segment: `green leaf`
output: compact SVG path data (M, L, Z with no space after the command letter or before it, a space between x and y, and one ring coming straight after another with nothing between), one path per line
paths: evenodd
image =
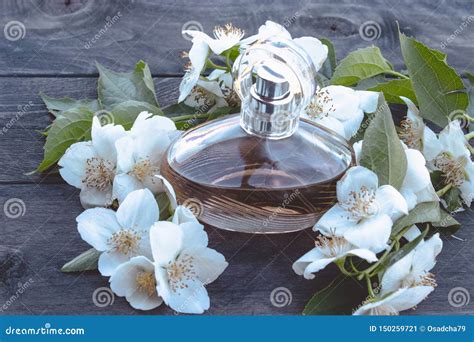
M333 281L330 285L316 293L309 301L304 308L303 315L349 315L367 298L368 294L365 285L353 278L341 276Z
M378 175L379 181L379 185L389 184L398 189L401 187L406 173L407 163L405 152L399 139L395 127L390 110L382 94L380 94L377 110L364 135L364 142L362 148L360 160L361 165L373 171Z
M460 228L461 224L451 215L447 212L443 210L441 210L440 220L437 222L435 222L431 225L437 230L444 234L446 234L450 235L456 233L459 228Z
M355 84L364 79L370 78L381 74L394 72L391 65L382 55L379 48L374 46L371 46L354 51L348 54L348 56L341 60L336 68L333 76L330 82L335 85L339 85L350 86Z
M141 102L145 102L156 107L160 107L156 98L153 80L149 68L145 62L139 61L136 65L134 72L124 73L114 72L104 67L97 63L97 67L99 71L98 89L99 101L107 110L113 106L128 100L132 100Z
M416 96L413 90L411 80L407 79L395 79L389 81L385 83L380 83L377 85L366 90L379 92L383 92L386 99L388 103L402 104L406 104L400 99L400 95L408 98L411 100L417 105L417 101Z
M462 207L463 203L461 197L461 192L459 188L450 188L443 197L446 203L446 209L450 212L454 212Z
M425 229L425 231L417 237L404 245L399 249L389 254L376 268L373 272L375 273L379 273L379 279L381 279L385 270L410 253L424 238L428 232L428 229Z
M87 108L82 107L80 108L76 108L66 112L54 120L48 132L44 149L44 156L43 160L36 170L38 172L43 172L56 163L61 157L69 146L79 141L90 139L91 124L94 113Z
M139 113L143 111L147 111L153 114L158 115L163 115L163 113L160 109L153 105L145 102L133 101L134 100L129 100L117 104L113 106L110 110L110 114L112 118L113 123L117 125L121 125L127 130L131 128L135 120Z
M337 62L336 61L336 56L334 47L332 43L329 39L325 38L320 38L320 40L323 44L327 46L328 50L328 56L324 63L319 71L320 73L326 77L326 78L331 79L335 70Z
M413 224L429 222L438 222L441 218L441 214L440 209L439 202L424 202L426 203L421 203L411 210L408 215L402 217L395 222L392 228L392 236L398 235L405 227L412 226Z
M462 111L466 110L468 103L468 97L463 82L455 70L446 64L446 56L441 52L431 49L414 39L406 36L400 32L400 43L403 57L410 76L419 106L421 116L431 121L441 127L445 127L449 121L449 115L456 111Z
M194 114L198 111L194 108L190 106L188 106L181 102L182 103L178 103L170 105L166 107L162 108L163 114L164 115L168 117L172 117L186 115Z
M66 111L82 107L84 107L94 112L98 111L100 108L98 100L94 99L83 99L79 100L73 99L69 97L58 98L54 98L50 97L43 93L40 93L41 98L47 107L49 112L56 117L63 114Z
M79 272L92 270L96 270L98 267L98 260L101 253L93 248L92 248L87 251L81 254L65 264L61 269L61 271L66 273L71 272Z

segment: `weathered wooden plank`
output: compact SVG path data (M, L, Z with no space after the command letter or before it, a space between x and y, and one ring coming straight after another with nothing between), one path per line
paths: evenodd
M96 289L107 286L107 280L94 271L81 274L63 274L59 270L62 265L89 247L80 238L76 230L75 217L82 212L76 189L65 184L49 185L20 185L0 186L0 204L4 204L9 198L18 198L24 202L24 215L17 218L9 218L2 215L0 219L0 232L4 246L0 250L0 263L2 267L0 293L0 309L3 303L11 302L1 314L137 314L141 313L131 309L123 298L116 297L113 305L102 308L95 305L91 297ZM291 268L292 262L313 246L314 233L309 230L293 234L268 236L233 233L207 228L210 238L210 246L224 254L230 265L218 280L208 286L212 304L208 314L214 315L255 314L299 314L313 292L326 286L337 274L334 267L319 273L316 280L308 281L294 274ZM458 235L467 241L444 239L445 246L434 272L439 285L433 294L411 314L474 314L473 304L460 308L453 308L448 301L448 293L453 287L462 286L474 294L474 265L471 261L474 253L470 241L473 237L472 210L458 216L466 224ZM290 304L282 307L273 306L270 298L271 292L278 287L285 287L290 291L292 299ZM164 306L147 314L174 314ZM26 287L23 293L18 294L18 287Z
M49 182L58 181L55 177L44 178L43 174L26 175L26 173L35 169L42 159L44 138L34 130L42 130L52 121L48 116L47 111L39 95L40 92L56 97L68 96L74 98L97 98L96 86L97 78L17 78L9 77L0 79L0 158L3 166L0 171L0 182L31 182L36 183L40 181ZM176 102L179 78L167 78L154 80L159 102L163 106Z
M397 65L401 66L401 55L399 50L397 20L403 31L416 37L432 47L441 49L449 54L449 61L461 71L471 66L471 43L474 37L474 30L470 29L474 12L474 3L470 1L434 1L426 0L414 2L409 0L346 1L342 0L322 1L262 1L206 0L194 5L184 0L146 1L56 1L22 0L0 2L1 23L2 28L14 21L20 21L24 26L16 36L13 30L8 39L0 39L0 75L21 74L25 75L38 74L44 75L95 74L94 60L118 69L127 70L139 59L146 59L155 75L182 74L182 63L178 56L180 51L189 49L191 43L181 36L182 27L201 27L209 34L215 25L231 22L253 34L265 20L270 19L285 25L294 36L309 35L324 36L334 40L338 56L343 57L351 50L373 44L380 46L387 58ZM372 27L375 31L367 30L363 40L359 29Z

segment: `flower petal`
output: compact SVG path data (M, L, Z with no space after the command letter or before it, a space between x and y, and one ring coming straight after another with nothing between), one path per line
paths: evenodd
M375 253L367 249L353 249L351 250L350 250L343 255L338 257L339 258L346 255L351 255L356 256L367 261L367 262L372 263L378 260L378 259Z
M113 198L118 200L121 205L127 196L134 191L139 190L144 188L144 185L134 177L125 173L121 173L123 174L116 175L114 179L113 186Z
M176 207L172 220L172 222L179 225L187 222L191 222L198 223L198 222L196 218L193 214L187 207L181 205Z
M105 251L109 250L108 240L112 234L120 230L120 226L116 218L115 212L111 209L99 208L94 208L86 210L76 218L79 233L82 239L99 251Z
M177 225L171 222L165 221L159 221L152 226L150 230L150 242L154 261L161 266L166 265L176 259L177 255L181 252L183 240L183 230Z
M328 97L331 100L327 101L326 109L331 108L331 111L325 109L325 112L338 119L342 121L351 119L355 113L360 109L360 100L356 93L352 88L336 85L325 87L320 90L322 92L326 92Z
M106 207L112 205L112 186L104 191L100 191L95 188L87 187L83 187L80 193L80 198L81 204L85 209L97 207Z
M429 239L418 245L415 250L413 259L412 268L412 272L415 277L422 277L434 267L436 263L436 258L441 251L443 246L443 243L439 236L439 233L436 233Z
M328 55L328 47L320 42L317 38L305 36L303 37L293 39L294 44L295 43L308 53L317 71L321 68Z
M154 265L150 260L142 256L137 256L124 263L117 267L117 268L109 280L111 289L119 296L125 296L127 300L133 308L143 310L149 310L158 307L164 301L157 295L156 290L154 294L150 296L147 292L139 288L137 281L137 277L144 272L149 272L154 274Z
M341 179L337 184L337 198L340 203L345 202L350 199L352 193L359 193L363 187L370 191L376 191L378 187L378 178L376 174L372 171L364 167L360 166L356 166L350 168Z
M313 228L314 231L318 231L327 236L335 235L337 236L341 236L349 229L351 229L356 226L357 222L353 221L349 216L349 213L345 210L338 204L336 204L327 211L320 219Z
M184 101L196 84L203 69L208 56L209 50L208 44L203 40L197 37L193 38L193 45L189 52L189 58L192 66L190 71L188 71L181 81L179 88L180 93L179 97L178 102Z
M207 247L208 243L208 236L204 229L203 225L195 221L191 221L180 224L180 229L181 227L183 233L182 244L182 249L195 248L200 248Z
M128 135L119 139L115 143L117 154L117 174L123 173L127 173L133 170L136 162L136 157L134 151L134 145L135 147L134 141L132 137Z
M130 193L121 204L118 209L116 214L118 222L124 227L145 232L148 232L149 228L159 219L159 210L158 205L152 193L147 189L140 189L142 190L137 190Z
M391 185L384 185L379 187L375 193L375 200L377 204L377 208L379 213L386 214L394 221L404 215L408 215L408 208L407 203L403 196Z
M466 146L466 140L464 136L462 129L458 120L454 120L447 125L439 134L439 140L442 146L442 151L448 152L453 156L457 158L462 157L470 158L470 153Z
M177 312L183 313L200 314L209 309L210 301L207 291L201 282L197 279L193 278L190 278L184 281L184 287L173 291L168 284L163 285L163 280L158 282L157 288L159 293L167 305Z
M389 267L386 270L381 281L382 295L398 290L402 286L405 279L407 279L410 274L413 260L414 252L412 251L404 257Z
M205 285L214 282L224 271L227 268L228 264L226 261L224 256L213 249L207 248L200 248L190 251L194 261L193 266L195 272L200 281ZM183 251L183 255L186 255L186 251Z
M154 177L160 180L163 184L162 188L163 188L169 199L171 208L174 209L177 207L177 203L176 194L170 182L166 179L160 175L155 175Z
M336 259L334 258L327 258L321 251L320 247L315 247L302 256L294 262L292 267L296 274L302 275L307 279L314 279L314 273L324 268L330 263ZM312 266L309 268L310 264Z
M405 177L403 183L402 187L405 187L411 189L415 192L417 192L427 187L431 182L429 171L426 167L426 162L424 157L420 151L413 149L406 149L405 152L407 160L407 168Z
M92 158L96 156L93 147L92 142L88 141L89 142L79 142L72 145L67 149L62 158L58 161L58 165L61 167L59 171L63 179L69 184L77 188L81 189L84 185L83 181L85 177L86 165L87 160Z
M102 253L99 258L98 265L98 269L102 276L109 276L113 275L117 268L122 264L128 261L133 255L128 255L115 251L108 251Z
M393 296L389 301L392 306L398 311L404 311L415 307L425 299L434 289L432 286L416 286L411 288L401 289L405 291L403 291L397 296Z
M364 118L364 115L363 111L359 109L353 112L353 116L350 119L342 121L342 124L344 128L344 134L343 136L348 140L358 132L362 122Z
M378 253L384 250L388 247L387 243L391 233L392 221L388 215L380 214L367 219L362 220L358 225L351 229L346 230L344 234L344 238L354 245L360 248L368 249L376 253Z
M119 138L124 137L126 133L123 127L119 125L108 124L102 127L99 120L96 116L93 120L91 133L92 141L94 149L100 157L111 162L115 165L117 156L116 152L115 143Z
M360 101L359 106L362 111L366 113L372 113L376 111L377 109L378 101L380 94L379 92L369 91L362 91L356 90L358 91L355 91L356 96L358 96Z

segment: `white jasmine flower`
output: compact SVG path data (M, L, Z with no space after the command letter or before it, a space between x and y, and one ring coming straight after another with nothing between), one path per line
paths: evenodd
M330 238L321 235L315 243L316 247L311 250L297 260L293 265L293 270L299 275L303 275L307 279L312 279L315 277L313 273L315 273L323 269L331 263L344 258L349 255L360 257L370 263L374 262L378 260L375 254L371 250L357 248L341 237L334 236Z
M437 196L436 191L432 185L429 171L426 165L426 161L422 153L417 150L409 148L403 143L401 144L404 148L407 160L407 168L406 173L400 192L407 202L408 210L412 210L419 203L435 201L439 201L439 197ZM363 141L361 140L353 144L353 148L355 153L357 164L359 164L360 155L362 147Z
M393 187L389 185L384 185L379 187L377 174L368 169L360 166L356 166L349 169L343 177L337 184L337 195L338 203L328 210L314 226L314 230L328 236L334 235L343 237L356 247L370 250L377 253L387 248L387 242L390 236L393 220L403 214L408 214L407 203L401 194Z
M245 47L259 40L263 41L264 40L274 37L279 37L285 39L291 40L292 38L290 33L286 29L286 28L281 25L269 20L267 20L264 25L261 25L258 30L258 33L246 38L241 41L241 47Z
M244 31L242 29L235 27L230 23L223 26L216 26L213 31L214 38L212 38L206 34L200 31L188 30L183 31L184 34L187 34L194 38L201 40L206 43L209 47L215 54L219 55L225 51L239 44L240 41L244 35Z
M125 297L133 308L141 310L150 310L155 308L162 304L163 300L158 295L156 287L156 281L153 262L143 256L136 256L117 267L117 268L109 280L112 291L118 295L118 296Z
M149 233L150 227L159 219L159 209L156 201L152 193L146 189L132 191L121 204L116 212L110 209L100 208L88 209L77 217L78 229L82 239L84 240L97 250L102 252L99 258L98 269L103 276L111 276L119 265L131 259L132 257L142 255L151 259L151 249L149 239Z
M263 41L267 39L275 37L283 39L292 40L297 45L307 52L314 64L316 71L320 69L327 57L328 52L328 48L323 44L317 38L305 36L303 37L292 39L291 34L281 25L271 21L266 21L265 24L260 27L257 34L249 37L241 41L241 47L244 48L258 40Z
M200 77L201 73L204 69L206 64L209 52L209 46L201 39L196 36L193 40L193 45L188 54L189 60L190 60L186 67L186 72L180 84L179 89L180 94L179 97L178 102L181 102L185 100L197 83Z
M356 134L364 118L364 113L376 112L379 94L378 92L354 90L350 88L342 86L327 86L329 87L319 88L315 94L302 117L309 119L330 129L347 139L349 139Z
M117 152L117 174L113 183L113 195L121 203L129 193L135 190L146 188L150 190L154 195L165 190L163 182L160 178L156 178L155 175L160 174L160 169L163 157L172 140L172 136L176 131L176 127L173 121L168 118L161 116L154 116L147 112L141 112L136 119L128 135L117 140L115 144Z
M419 113L419 111L415 104L410 99L401 96L400 98L407 104L407 116L400 124L400 130L399 134L400 138L409 148L418 150L423 153L427 161L431 161L435 158L440 147L440 144L434 132L430 128L426 126L422 118Z
M178 224L166 221L162 221L155 224L151 229L150 238L155 268L155 274L157 281L157 289L164 302L177 312L190 313L202 313L209 308L210 302L208 294L204 286L214 281L225 269L228 265L223 255L207 247L208 241L207 235L200 224L192 221Z
M68 148L63 156L58 163L60 167L59 171L63 179L69 184L77 188L81 189L80 197L81 203L84 208L88 208L98 206L109 206L112 202L112 186L116 171L116 164L117 154L115 146L115 142L126 134L124 128L121 126L109 124L102 127L98 118L93 118L91 133L91 141L75 143Z
M428 296L433 291L436 284L433 274L429 272L436 264L436 257L440 252L442 248L442 242L437 233L433 237L426 241L422 241L413 251L387 269L382 278L380 292L376 298L370 299L357 310L354 313L354 315L396 315L400 312L416 306Z
M439 137L440 147L437 154L432 163L432 168L436 170L440 170L443 174L445 182L453 187L459 188L461 192L461 196L466 205L470 207L474 194L474 167L464 134L458 120L453 121L440 132Z

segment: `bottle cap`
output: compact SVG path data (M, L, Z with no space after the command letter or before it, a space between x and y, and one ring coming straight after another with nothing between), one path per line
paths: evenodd
M316 69L310 57L305 51L290 40L272 38L257 42L249 47L239 56L234 65L234 87L241 100L241 126L247 133L271 139L281 139L292 135L298 127L300 113L309 103L316 89Z

